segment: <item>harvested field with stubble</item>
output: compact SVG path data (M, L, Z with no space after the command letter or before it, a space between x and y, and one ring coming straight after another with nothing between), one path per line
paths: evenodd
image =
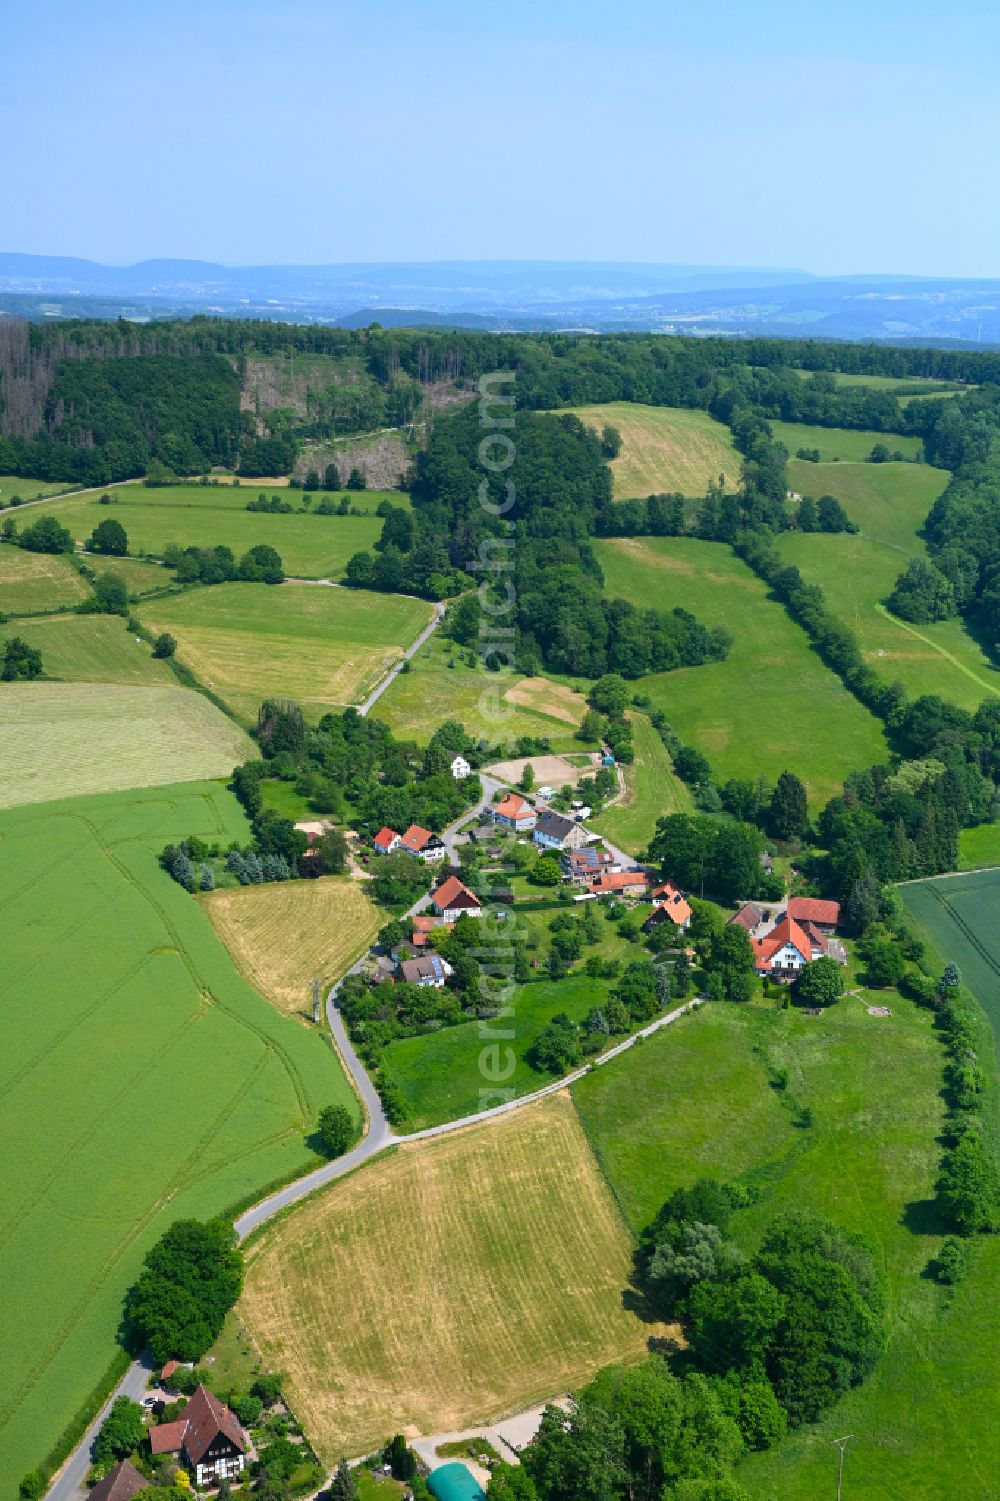
M729 429L702 410L650 406L628 402L614 402L570 409L588 426L600 431L606 424L618 429L623 440L620 455L610 462L615 499L643 498L652 493L678 492L695 498L704 495L710 482L725 474L728 489L733 489L739 479L741 458L732 445Z
M290 1403L323 1460L366 1452L395 1430L413 1435L466 1427L578 1386L608 1361L640 1359L663 1327L644 1323L621 1305L631 1266L631 1239L591 1153L568 1094L560 1094L488 1124L400 1148L305 1203L251 1245L241 1310L268 1367L286 1372Z
M0 807L212 777L223 777L254 751L245 735L203 696L182 687L126 687L103 683L31 683L4 684L0 693L0 764L5 769L0 785Z
M228 583L152 600L140 607L138 614L154 635L168 631L178 639L177 657L247 722L255 721L259 704L267 697L290 698L300 703L310 718L319 718L326 710L360 702L376 685L431 618L432 606L420 599L323 586Z
M330 876L313 880L216 890L201 898L217 932L239 968L254 987L284 1013L312 1022L312 978L320 977L323 994L358 959L374 939L385 918L368 898L363 884L348 877Z

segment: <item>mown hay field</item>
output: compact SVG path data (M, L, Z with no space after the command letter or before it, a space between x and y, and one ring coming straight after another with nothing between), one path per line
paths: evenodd
M104 682L125 685L165 685L177 682L166 661L154 658L150 646L130 632L121 617L67 613L35 618L12 619L0 628L0 642L16 635L41 652L45 677L63 682Z
M462 659L461 650L438 634L430 638L411 660L411 671L399 674L376 706L377 716L390 724L396 734L426 742L445 718L459 720L475 740L497 745L510 738L526 736L548 739L553 751L579 751L582 744L573 737L587 709L584 699L570 687L542 678L525 678L515 671L486 672L481 665L470 666Z
M202 695L176 686L128 687L110 684L33 682L0 684L0 764L5 769L0 785L0 807L190 780L228 776L234 766L252 754L252 746L244 734Z
M391 1432L424 1433L464 1428L578 1386L608 1361L642 1358L650 1338L663 1331L622 1308L631 1262L631 1240L586 1142L568 1095L561 1094L492 1122L437 1139L405 1145L308 1201L251 1245L241 1311L269 1368L285 1371L291 1404L324 1461L369 1451Z
M71 606L85 599L91 592L86 582L66 557L32 552L4 544L0 548L0 612L11 615L55 608L62 605Z
M254 722L260 701L270 696L299 702L310 717L318 718L329 709L361 702L431 619L432 607L420 599L322 586L231 583L153 599L138 607L137 613L152 633L170 632L178 641L177 657L207 686L224 699L246 722Z
M606 591L645 606L654 600L664 610L678 605L693 611L704 624L726 626L735 641L726 661L645 677L640 686L681 737L708 756L718 780L765 775L772 778L786 766L804 781L815 806L839 791L846 772L884 759L887 750L880 722L855 700L812 650L808 639L751 571L725 545L686 538L647 538L599 541L594 546L606 575Z
M947 471L916 464L819 464L797 461L789 466L791 483L800 493L836 495L860 530L859 534L784 533L775 543L784 558L797 566L807 582L822 586L828 608L856 633L869 665L889 682L900 681L911 697L933 692L972 710L990 693L1000 692L1000 674L959 618L915 627L888 614L882 605L910 557L927 557L926 545L918 534L933 503L948 481Z
M385 919L366 894L365 884L350 877L331 877L214 891L201 898L215 928L239 968L256 989L286 1014L312 1021L312 984L314 977L320 978L323 1000L331 983L340 978L371 944Z
M672 760L662 740L646 715L630 713L636 757L632 765L623 767L625 792L621 800L608 807L590 822L598 833L604 834L628 853L639 856L655 832L657 820L672 813L692 811L693 799L690 791L674 772Z
M696 497L704 495L710 482L725 474L728 490L737 487L742 459L733 447L729 429L701 410L649 406L637 403L613 402L570 409L588 426L599 430L608 425L617 428L623 440L620 456L610 461L615 499L643 498L652 493L674 492Z
M241 978L198 903L158 867L161 846L191 833L213 840L248 839L249 829L235 799L216 783L196 782L9 810L0 816L0 904L4 913L3 966L0 983L5 1038L0 1059L0 1356L4 1377L0 1406L0 1492L12 1496L21 1477L40 1463L113 1360L123 1296L153 1240L177 1217L218 1214L277 1180L316 1164L305 1142L323 1105L339 1102L356 1112L354 1096L327 1039L282 1017Z
M100 521L112 518L126 529L130 552L161 556L168 545L229 546L238 557L253 545L268 544L278 549L288 574L314 578L341 578L347 559L358 550L371 548L381 533L382 521L374 512L382 499L407 509L410 499L400 491L350 492L350 503L367 514L355 517L312 514L322 497L317 494L308 513L298 514L302 493L283 487L275 493L297 510L290 514L248 512L245 505L263 492L270 500L270 481L264 480L233 484L148 487L138 484L109 488L113 503L104 506L95 492L54 502L51 511L82 545ZM50 511L47 505L27 514L35 518Z

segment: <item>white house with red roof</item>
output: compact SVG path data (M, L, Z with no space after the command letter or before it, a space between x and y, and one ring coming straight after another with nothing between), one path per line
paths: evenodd
M455 923L462 914L477 918L481 913L482 905L479 898L463 884L457 876L451 875L431 895L431 902L435 913L449 923Z
M231 1410L202 1385L198 1387L177 1421L153 1426L149 1434L152 1455L170 1454L192 1472L197 1486L235 1480L242 1474L247 1461L249 1445L248 1436Z
M437 863L445 858L446 850L443 840L437 835L419 825L412 824L400 838L398 848L428 863Z
M692 918L692 909L680 889L669 880L655 887L651 894L654 905L652 912L647 920L646 927L654 927L667 918L681 929L688 929Z
M395 851L399 845L401 836L395 831L387 826L383 826L374 837L372 843L378 854L387 855Z
M537 821L536 811L524 796L510 790L492 810L495 824L516 832L527 832L533 830Z
M786 913L775 926L762 936L751 939L757 972L763 976L778 980L793 980L805 965L821 957L831 957L841 964L846 964L846 954L842 944L833 939L812 921L799 922Z

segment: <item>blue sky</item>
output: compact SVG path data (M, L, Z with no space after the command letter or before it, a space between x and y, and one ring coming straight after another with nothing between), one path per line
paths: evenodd
M921 0L798 0L618 0L506 0L488 5L468 0L52 0L8 9L4 27L5 79L0 105L0 249L86 256L118 265L162 254L245 264L452 259L602 259L798 267L825 273L866 271L1000 276L1000 213L995 155L1000 135L1000 7L974 0L932 5Z

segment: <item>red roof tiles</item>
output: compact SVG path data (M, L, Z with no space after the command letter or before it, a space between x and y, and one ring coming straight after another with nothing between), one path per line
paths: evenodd
M825 925L836 927L839 922L840 908L838 902L805 897L794 897L789 899L787 906L787 916L796 921L810 921Z

